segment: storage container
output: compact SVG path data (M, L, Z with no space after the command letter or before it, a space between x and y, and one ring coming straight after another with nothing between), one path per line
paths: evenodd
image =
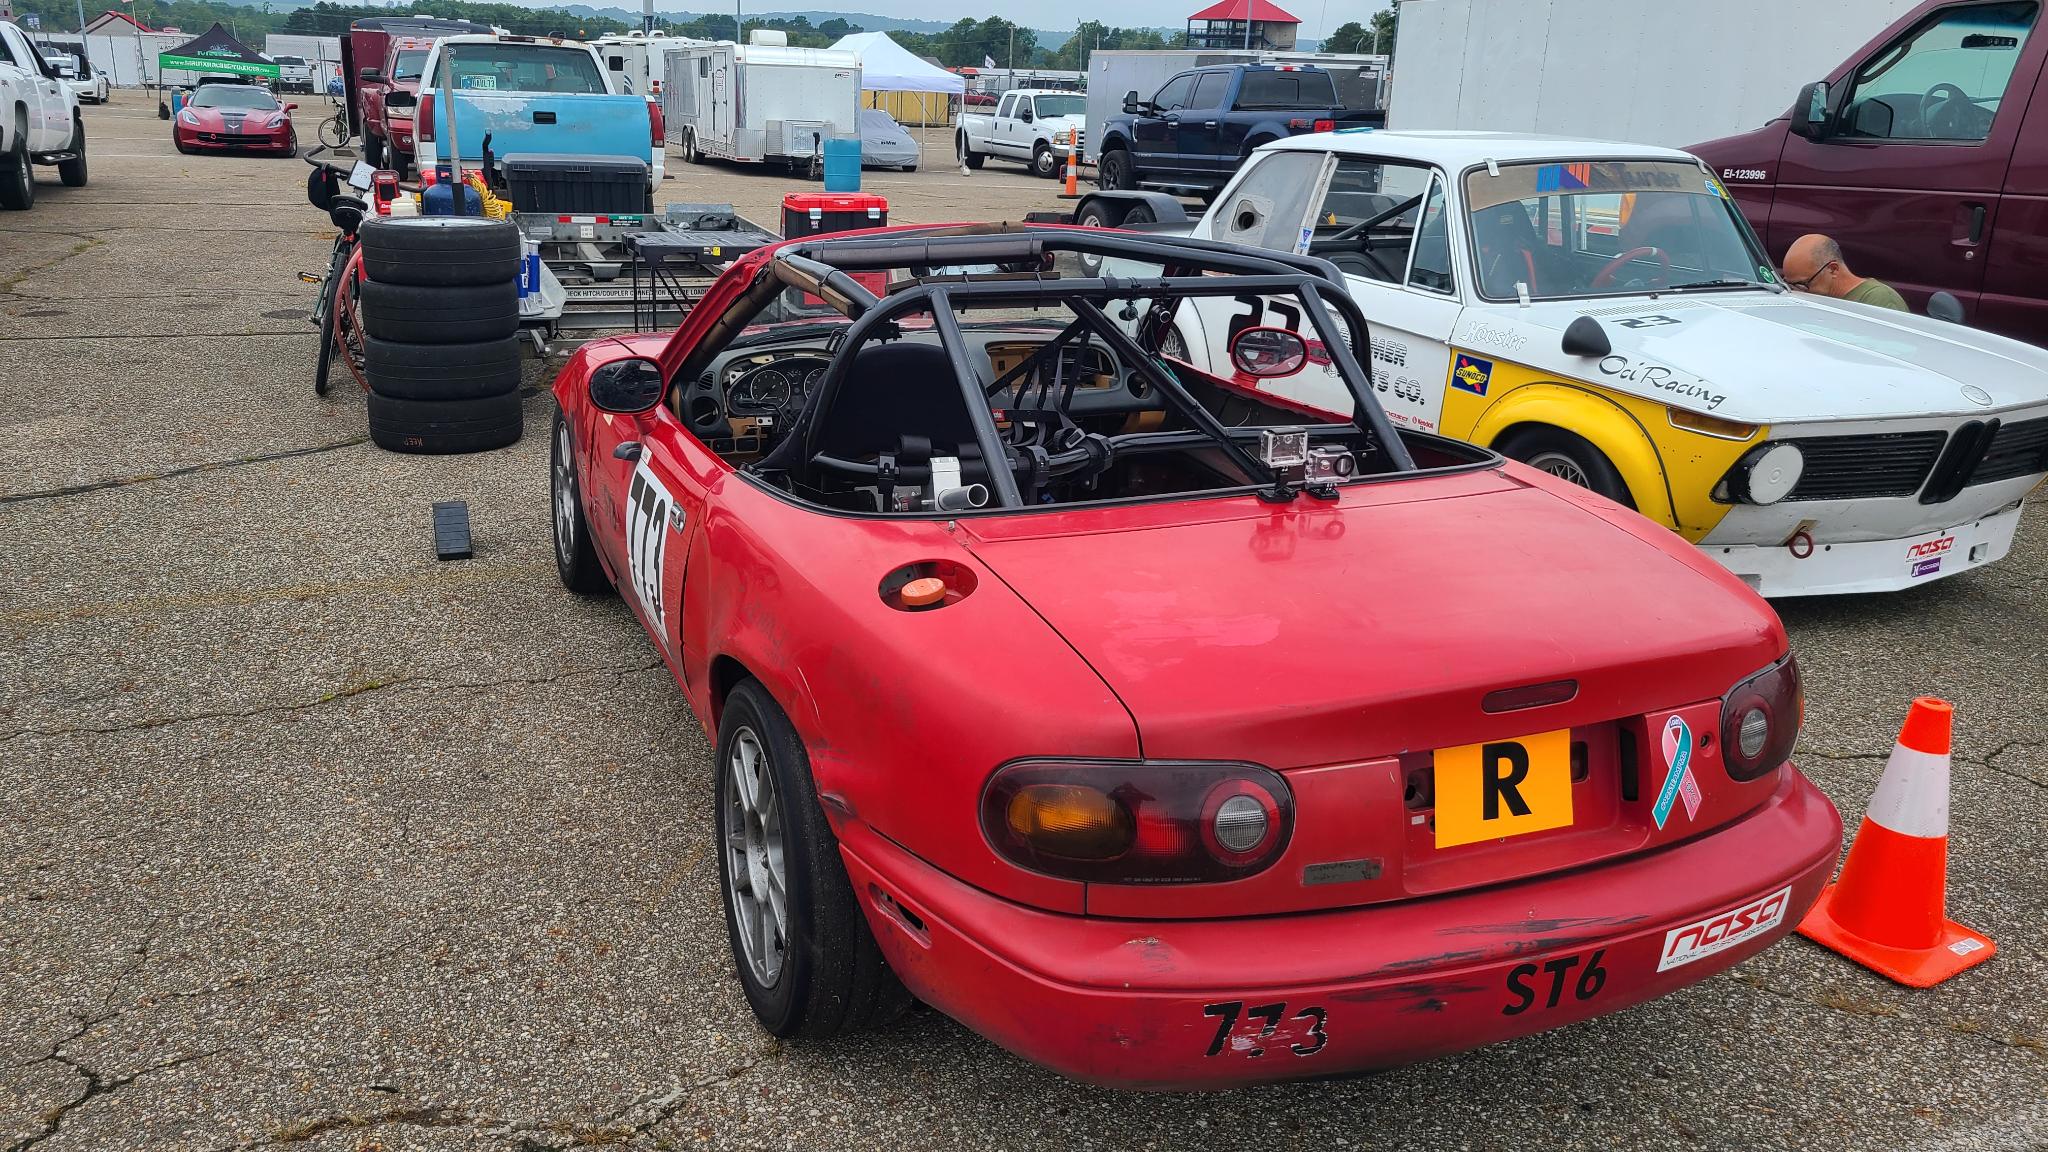
M823 193L792 193L785 196L782 211L782 233L785 238L798 238L814 235L885 226L888 219L888 203L885 197L876 194L827 192Z
M503 157L501 165L516 212L607 213L638 214L653 211L646 163L636 157L514 154Z
M831 138L824 141L823 169L825 190L829 193L853 193L859 191L861 184L861 140L856 136Z

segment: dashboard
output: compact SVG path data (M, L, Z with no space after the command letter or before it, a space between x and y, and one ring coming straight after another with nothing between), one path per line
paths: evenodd
M807 333L783 343L766 343L730 350L715 359L682 400L687 424L706 437L742 441L771 438L780 422L799 413L830 367L834 349L819 346L817 334ZM1103 417L1116 423L1143 418L1155 423L1165 405L1139 373L1122 365L1110 350L1098 344L1083 349L1069 348L1040 364L1025 387L1026 407L1037 403L1041 386L1049 398L1056 375L1061 389L1074 388L1065 408L1073 418ZM985 387L1026 362L1054 336L1012 326L962 329ZM1018 395L1014 379L991 397L991 406L1002 407ZM904 339L934 342L938 337L928 330L911 330Z

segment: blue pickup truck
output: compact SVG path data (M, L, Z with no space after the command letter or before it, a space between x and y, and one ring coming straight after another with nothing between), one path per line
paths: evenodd
M437 40L424 65L416 125L418 162L425 173L448 156L447 84L454 89L454 136L465 168L483 163L486 136L494 163L511 156L562 156L639 159L647 166L649 204L663 177L665 150L660 106L650 97L618 91L594 48L581 42L497 34L450 36Z
M1146 100L1135 89L1126 95L1121 115L1109 118L1095 148L1101 187L1113 190L1144 188L1207 196L1221 190L1249 154L1264 143L1296 135L1356 125L1384 125L1384 113L1343 107L1333 75L1312 65L1238 64L1198 68L1174 75Z

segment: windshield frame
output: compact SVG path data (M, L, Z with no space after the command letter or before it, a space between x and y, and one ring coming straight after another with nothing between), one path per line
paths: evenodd
M1728 284L1693 288L1625 288L1600 292L1588 291L1553 295L1529 296L1532 303L1650 297L1676 292L1757 290L1775 293L1785 290L1775 273L1776 265L1723 184L1705 164L1693 157L1613 156L1592 160L1582 156L1521 157L1511 161L1483 161L1468 166L1458 174L1454 188L1472 295L1475 300L1486 303L1518 303L1518 296L1490 296L1485 290L1478 270L1478 246L1467 182L1474 175L1491 169L1558 164L1599 163L1685 165L1689 159L1706 179L1723 190L1720 200L1754 266L1772 269L1768 279L1751 281L1745 285Z
M257 113L282 111L282 105L269 90L258 85L207 84L202 86L194 92L188 106L198 109L229 111L240 111ZM237 91L252 93L255 97L269 101L268 105L256 104L230 104L201 102L208 92Z
M575 43L547 43L518 40L458 41L450 39L438 44L440 55L435 58L434 87L439 88L439 72L445 67L456 92L464 96L529 95L605 95L613 92L608 73L593 50ZM596 86L587 92L553 88L493 87L471 87L460 83L466 77L457 71L466 60L470 63L483 62L494 72L501 62L514 67L535 62L546 63L554 54L580 62L570 71L579 72L584 64L590 69L589 77L578 77L588 84L593 76Z

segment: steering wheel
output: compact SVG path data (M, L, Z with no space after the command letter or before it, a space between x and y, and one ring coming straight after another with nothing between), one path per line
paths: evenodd
M1668 283L1671 269L1668 255L1660 248L1652 246L1640 246L1615 255L1592 279L1588 290L1602 290L1612 286L1621 269L1635 260L1647 256L1655 256L1660 264L1659 280Z
M1952 82L1942 82L1934 85L1921 97L1920 112L1920 124L1929 139L1967 139L1972 135L1962 121L1962 109L1967 108L1974 110L1976 106L1969 95Z

